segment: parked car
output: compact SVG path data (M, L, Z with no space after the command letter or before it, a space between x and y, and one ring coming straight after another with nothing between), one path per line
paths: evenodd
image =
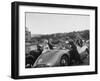
M68 66L72 64L73 60L74 59L71 59L70 49L56 49L52 50L48 50L47 52L41 54L37 59L32 67L34 68L39 67L37 68L42 67L50 67L63 66ZM81 47L77 46L77 49L80 55L81 60L85 60L83 59L86 58L88 55L87 50L86 52L87 47L85 45Z
M35 62L33 66L34 67L47 67L60 66L68 66L70 62L70 57L69 50L65 50L61 49L59 50L50 50L40 55Z
M41 54L43 50L41 47L42 46L37 46L37 50L31 50L27 53L26 54L26 59L25 57L26 62L25 66L26 65L25 67L27 68L31 68L35 62L36 60Z

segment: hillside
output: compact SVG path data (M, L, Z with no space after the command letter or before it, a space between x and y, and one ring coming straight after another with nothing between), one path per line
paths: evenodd
M87 40L89 40L89 30L86 30L82 31L75 31L67 33L66 32L62 33L56 33L44 35L40 35L39 33L39 36L37 35L38 36L34 35L32 36L31 41L33 43L39 43L37 42L42 43L44 39L52 39L54 43L60 42L61 41L65 41L67 37L69 37L74 40L75 40L77 32L78 34L79 32L79 36L80 35L82 39Z

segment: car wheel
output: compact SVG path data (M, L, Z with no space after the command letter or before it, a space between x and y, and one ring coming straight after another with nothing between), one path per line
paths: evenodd
M67 55L63 55L61 58L60 62L60 66L68 66L69 64L68 56Z

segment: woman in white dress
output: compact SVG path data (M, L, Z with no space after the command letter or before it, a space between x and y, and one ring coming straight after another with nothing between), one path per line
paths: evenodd
M41 53L44 53L50 50L48 43L48 40L44 40L43 48L43 52Z

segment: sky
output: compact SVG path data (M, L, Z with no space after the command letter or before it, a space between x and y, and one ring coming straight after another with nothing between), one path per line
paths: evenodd
M36 13L32 12L34 13L27 12L26 14L25 12L26 21L25 19L26 23L25 25L29 30L30 32L31 30L31 34L45 34L60 33L69 32L78 31L85 30L89 29L90 25L90 16L88 15L68 14L58 14L42 13Z

